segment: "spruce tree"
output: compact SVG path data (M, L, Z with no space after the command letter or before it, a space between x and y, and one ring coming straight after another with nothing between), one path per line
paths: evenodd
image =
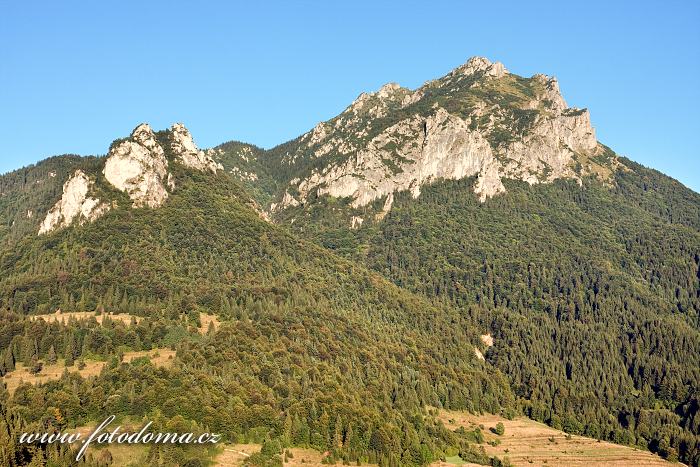
M57 362L57 358L55 349L53 345L51 345L48 352L47 357L47 363L52 365L56 363Z

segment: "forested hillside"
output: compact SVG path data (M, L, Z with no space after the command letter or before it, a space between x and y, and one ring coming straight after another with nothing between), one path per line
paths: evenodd
M39 223L57 197L60 195L62 186L69 174L79 167L92 169L98 165L96 158L83 158L72 155L65 155L50 158L36 164L0 176L0 244L6 245L11 242L36 233Z
M399 464L423 464L440 457L448 448L459 449L461 439L435 424L424 408L430 405L477 411L515 410L514 398L501 372L484 366L473 353L479 334L470 317L449 306L432 304L426 299L403 290L375 274L264 221L247 205L245 192L226 174L202 174L172 165L177 189L160 209L116 208L93 223L61 229L48 235L27 234L0 254L3 373L11 372L16 361L28 364L64 356L75 361L87 358L106 358L111 362L96 379L85 380L66 374L62 379L40 387L21 385L11 398L3 394L4 411L20 415L23 424L71 427L114 414L138 418L152 416L164 425L178 421L222 432L228 441L272 440L283 445L309 445L346 459ZM67 326L29 321L26 316L58 310L92 310L130 313L145 318L134 326L73 323ZM177 361L170 370L146 364L117 364L120 352L165 346L177 349ZM216 314L223 322L219 329L203 336L189 331L186 323L196 323L200 311ZM173 452L151 454L164 461L178 462L197 454L173 448ZM16 446L4 455L11 465L20 464L33 454Z
M347 211L325 199L310 208L290 210L285 214L295 219L292 228L332 250L366 264L403 287L436 300L451 303L475 317L484 331L493 334L495 342L485 358L507 375L528 416L571 432L644 446L667 457L698 463L700 355L700 233L696 225L700 196L664 176L634 164L635 172L621 172L612 186L590 181L581 187L571 181L533 187L514 181L506 183L508 193L481 204L470 191L471 179L433 184L414 201L407 192L397 197L391 212L381 221L351 231L345 224Z
M438 303L456 307L496 339L485 359L506 375L524 413L567 431L645 447L666 457L698 465L700 454L700 196L669 177L620 156L596 139L587 109L568 108L555 78L539 75L526 78L509 73L502 64L475 57L453 71L412 91L389 83L376 92L361 95L337 117L320 123L312 131L257 156L265 186L276 188L269 206L274 221L342 256L377 271L397 285Z
M203 152L182 123L157 133L142 123L128 137L114 141L105 157L59 156L0 177L0 376L14 385L0 388L0 463L17 466L48 459L65 466L68 451L18 445L16 435L23 430L76 428L114 414L127 421L154 420L159 427L221 432L228 443L262 443L262 451L247 461L249 465L281 465L283 447L310 447L323 453L324 462L424 465L449 458L486 465L504 465L508 459L487 456L482 430L449 429L438 419L441 411L487 412L508 418L521 414L571 433L647 449L667 459L700 466L700 196L669 177L620 156L597 140L588 110L568 107L554 78L538 74L528 78L509 73L502 64L475 57L448 74L411 91L392 83L359 97L338 116L269 151L234 140ZM147 461L153 465L194 465L213 453L177 446L148 448ZM44 367L66 369L62 376L18 382L17 374L41 375ZM163 366L136 352L152 351L176 356ZM58 315L89 311L91 319L56 322ZM79 376L87 363L100 363L94 375ZM85 460L87 465L106 463L104 454Z

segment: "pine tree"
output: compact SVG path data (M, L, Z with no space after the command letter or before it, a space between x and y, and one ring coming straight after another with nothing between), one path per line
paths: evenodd
M26 335L22 338L21 359L25 366L30 366L33 358L38 357L37 350L37 345L35 340Z
M15 360L11 344L7 349L4 354L4 366L7 372L16 370L15 369Z
M283 444L286 446L292 444L293 442L294 419L288 412L284 420L283 430Z
M75 358L73 354L73 351L70 345L67 345L64 353L65 365L66 367L70 367L74 365L75 361Z
M52 365L56 363L57 362L57 358L55 349L53 345L51 345L48 352L47 357L47 363Z
M342 449L343 445L343 428L342 417L339 415L336 419L332 443L332 447L338 449Z

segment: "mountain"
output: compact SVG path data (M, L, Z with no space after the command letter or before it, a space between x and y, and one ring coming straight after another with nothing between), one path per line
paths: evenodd
M669 177L619 156L596 139L587 110L568 108L555 79L540 74L527 79L507 72L504 66L478 57L413 91L391 83L372 94L362 94L341 114L288 143L256 155L261 178L272 179L267 206L274 221L332 251L382 274L399 286L470 313L496 343L484 354L487 361L504 373L529 416L568 431L642 446L696 465L698 461L700 353L700 196ZM223 162L232 171L234 158Z
M257 465L280 465L280 446L309 446L329 453L328 459L389 465L422 465L458 454L466 461L500 466L506 459L489 458L479 446L480 429L451 431L438 421L438 409L525 415L564 431L635 446L696 466L700 459L700 196L663 174L638 165L597 141L588 110L568 107L554 78L538 74L528 79L508 72L502 64L475 57L446 75L411 91L392 83L356 99L342 114L269 151L236 140L202 151L181 123L161 132L139 124L129 137L114 141L104 157L57 156L0 177L0 372L11 379L18 367L41 368L40 362L107 361L99 376L82 379L73 371L43 385L22 384L0 397L0 455L7 465L21 465L41 456L63 462L67 452L18 446L12 437L29 426L73 427L114 414L129 420L155 419L161 427L184 426L221 432L228 441L264 443ZM64 326L33 317L58 312L129 313L126 323L70 320ZM177 350L172 366L121 362L124 354L153 348ZM190 448L149 449L149 463L181 466L202 453ZM203 333L204 315L221 321Z
M502 64L476 56L444 77L427 83L413 91L390 82L375 93L361 95L337 117L317 125L313 130L264 154L257 152L256 163L265 169L259 174L248 164L258 178L272 176L282 188L269 208L274 212L310 202L312 198L325 195L351 199L350 206L356 210L376 203L387 211L396 192L408 191L417 199L423 186L437 180L457 180L476 175L473 189L482 201L506 191L502 179L520 179L531 185L562 179L571 179L581 183L585 177L595 177L604 182L622 166L613 152L596 141L588 110L567 107L555 78L539 75L523 78L508 72ZM236 161L229 157L226 162L237 171Z
M186 423L223 433L226 440L257 442L268 437L327 450L335 432L340 432L346 448L337 447L338 456L397 464L425 464L463 443L425 412L425 406L495 412L515 409L514 399L502 373L484 366L473 349L480 345L478 328L458 310L396 287L383 277L269 223L233 176L195 147L182 125L155 133L144 123L127 138L115 141L105 158L57 158L2 176L2 211L8 220L30 209L37 214L7 228L0 257L0 325L1 373L11 377L16 365L32 366L64 356L67 361L113 358L123 352L168 347L177 350L177 363L169 369L113 361L95 378L82 379L70 374L41 386L20 385L11 396L2 394L9 414L21 413L21 427L74 426L114 415L161 420L164 427L184 417ZM29 318L36 314L53 314L57 311L125 312L135 317L131 325L70 321L63 326ZM14 418L5 415L3 465L21 465L40 454L12 444ZM200 451L154 450L164 464L181 463ZM190 325L200 323L200 313L216 314L221 326L204 335ZM58 459L66 453L48 451L40 455ZM28 233L16 239L13 229Z

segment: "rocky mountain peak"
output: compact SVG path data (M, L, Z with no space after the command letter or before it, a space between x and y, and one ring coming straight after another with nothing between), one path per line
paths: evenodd
M181 123L175 123L168 131L156 134L148 123L141 123L133 130L128 138L116 141L110 148L105 160L102 174L107 182L118 190L127 193L132 201L132 207L137 208L146 207L156 208L162 205L175 188L175 181L170 170L170 158L185 166L197 170L215 173L223 167L197 147L188 129ZM64 185L62 197L48 213L40 228L39 233L43 234L71 224L78 218L81 222L93 220L106 212L111 207L110 203L100 203L99 199L89 197L88 193L95 182L79 169Z
M170 130L173 140L171 147L176 153L189 152L196 152L199 150L194 142L190 132L182 123L175 123L171 126Z
M103 172L107 180L116 188L129 194L134 207L158 207L168 198L168 191L175 188L165 150L158 138L146 122L136 127L128 139L117 144L110 149ZM167 132L170 152L175 156L175 160L189 168L215 173L223 167L196 146L189 130L181 123L175 123Z
M375 95L379 98L382 99L391 97L396 91L401 89L401 87L398 83L390 82L392 83L387 83L383 85Z
M103 173L108 182L119 190L127 193L132 200L134 207L158 207L167 199L168 195L166 184L174 188L171 176L168 171L168 162L163 148L156 138L149 125L144 123L136 127L129 138L114 145L108 153Z
M412 91L397 84L392 82L383 85L378 91L369 93L364 92L359 95L344 112L354 115L361 114L366 114L376 118L380 118L386 115L388 111L391 107L400 106L412 95ZM353 121L353 116L349 118Z
M526 78L509 73L502 64L482 57L473 57L444 77L427 83L413 92L392 82L373 93L363 93L340 115L319 125L298 139L297 145L288 149L280 161L289 166L291 173L288 185L270 207L274 212L304 204L315 198L312 194L350 199L351 208L359 209L384 198L383 216L391 207L394 192L408 191L415 197L420 195L422 185L441 179L458 179L475 176L474 191L482 202L506 190L501 179L507 178L525 181L530 184L547 183L563 178L573 179L581 183L585 175L607 178L616 165L599 158L605 149L597 142L587 110L568 108L555 78L543 75Z
M469 76L478 75L496 78L499 78L507 74L508 72L503 64L499 62L492 62L484 57L475 56L470 58L467 62L454 70L451 74L460 74Z
M171 138L170 150L176 155L176 160L186 166L201 171L209 171L213 173L223 169L222 165L216 162L207 154L196 146L189 130L181 123L176 123L171 126L169 131Z
M135 128L132 132L130 136L134 141L150 149L155 149L160 146L156 140L155 134L148 123L142 123Z
M551 108L560 111L566 109L568 107L561 93L557 79L543 74L537 74L532 77L532 80L540 85L541 89L541 93L538 92L537 99L541 101L543 100L549 102Z

